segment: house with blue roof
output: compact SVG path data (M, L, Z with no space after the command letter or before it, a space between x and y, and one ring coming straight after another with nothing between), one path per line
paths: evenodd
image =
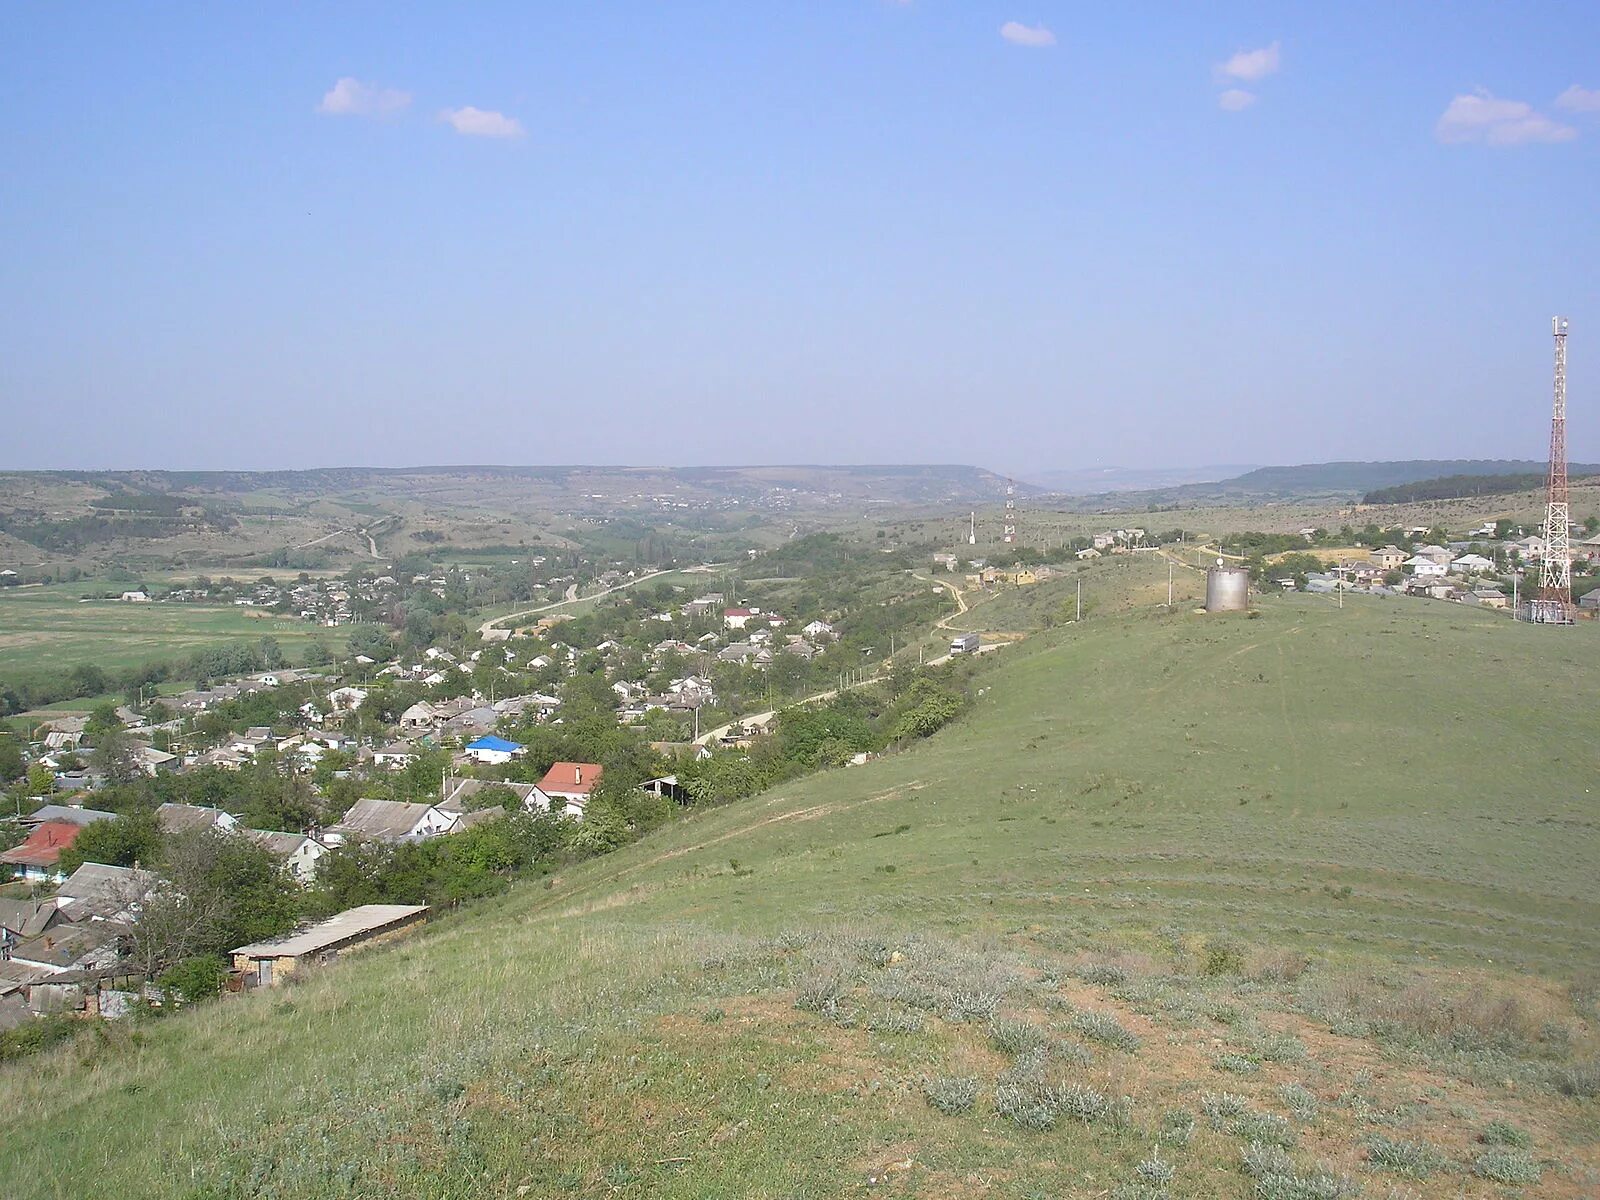
M470 742L465 748L465 752L479 763L487 765L498 765L508 763L525 753L525 746L494 735L487 735Z

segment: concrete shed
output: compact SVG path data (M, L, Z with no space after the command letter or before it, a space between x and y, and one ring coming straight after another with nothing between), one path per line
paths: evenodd
M234 969L243 974L246 986L276 986L306 965L330 962L345 950L389 940L404 933L424 921L429 906L371 904L349 909L310 927L278 940L254 943L231 951Z

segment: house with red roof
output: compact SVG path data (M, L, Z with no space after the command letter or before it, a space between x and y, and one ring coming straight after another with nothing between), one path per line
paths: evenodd
M58 864L61 853L73 844L83 827L75 822L51 820L37 825L22 843L0 854L0 864L11 867L22 879L32 882L61 882L65 877Z
M556 762L535 787L544 808L553 813L561 813L581 820L590 795L603 778L604 770L602 765L589 763Z

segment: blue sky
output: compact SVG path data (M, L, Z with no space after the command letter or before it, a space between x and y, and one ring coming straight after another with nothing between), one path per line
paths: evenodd
M1475 4L1095 5L816 0L798 5L601 3L281 7L10 4L0 16L0 384L0 466L237 468L436 463L972 462L1002 470L1411 457L1543 456L1547 437L1551 314L1570 316L1572 456L1600 460L1600 6Z

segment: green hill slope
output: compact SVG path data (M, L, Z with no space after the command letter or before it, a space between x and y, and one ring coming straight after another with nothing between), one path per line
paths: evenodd
M0 1178L8 1195L341 1196L742 1196L1118 1194L1127 1198L1355 1194L1315 1188L1320 1168L1399 1186L1372 1164L1405 1160L1452 1196L1497 1196L1496 1178L1533 1171L1532 1195L1583 1195L1599 1176L1594 1105L1556 1095L1549 1083L1592 1052L1584 991L1565 984L1599 967L1594 715L1600 682L1591 666L1600 628L1535 629L1443 604L1281 598L1254 619L1134 616L1057 629L1000 652L971 714L920 748L693 817L619 853L434 924L411 941L352 957L289 989L239 999L10 1065L0 1073L0 1105L10 1116ZM1497 1120L1534 1145L1485 1150ZM959 1108L967 1077L979 1095L969 1115L934 1110Z

